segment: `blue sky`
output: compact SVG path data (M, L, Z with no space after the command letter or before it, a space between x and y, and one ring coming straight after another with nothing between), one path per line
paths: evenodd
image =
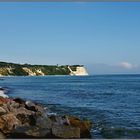
M4 61L21 63L42 64L83 64L87 67L89 72L94 74L131 73L140 73L140 3L122 3L124 2L118 3L115 2L111 3L101 3L103 2L97 3L76 2L71 3L69 2L63 3L59 2L57 3L0 3L0 60Z

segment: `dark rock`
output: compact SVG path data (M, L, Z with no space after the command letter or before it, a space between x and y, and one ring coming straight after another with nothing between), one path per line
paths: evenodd
M28 116L28 118L26 118L27 120L23 120L25 119L25 117L22 116L22 118L19 118L19 116L17 116L18 119L25 123L26 122L28 122L28 125L23 125L20 127L19 127L13 131L10 135L10 138L50 138L55 137L51 134L52 122L45 114L42 114L42 116L38 116L32 115L33 116ZM29 125L29 123L32 119L33 123L33 124L30 123Z
M22 107L16 108L12 108L12 106L10 111L18 118L16 119L19 119L21 121L22 125L35 125L34 111L33 113L32 111L25 109L27 108Z
M46 112L43 107L43 106L36 104L35 107L36 113L39 115L41 115L45 113Z
M49 118L45 115L45 114L41 116L36 118L36 126L40 128L42 128L51 129L52 127L52 123L53 123L51 119Z
M66 138L90 138L90 136L91 122L86 120L86 121L81 120L78 118L70 116L59 116L55 114L55 115L46 111L43 106L34 103L30 101L25 101L19 98L14 99L9 99L0 97L0 131L2 134L0 133L0 138L4 136L5 134L6 138Z
M54 126L53 124L52 130L52 134L57 137L60 138L70 139L71 138L80 138L80 128L73 127L64 125L60 125L56 124Z
M31 126L35 126L36 124L36 119L34 115L30 115L29 118L29 123Z
M26 138L47 138L52 137L51 130L49 129L42 129L44 128L41 129L37 127L25 126L23 127L17 127L14 131L13 130L9 136L9 138L23 138L21 139Z
M0 139L5 139L6 138L4 134L1 132L0 133Z
M22 114L18 114L16 117L21 121L22 125L24 125L31 126L29 125L33 126L36 125L36 121L34 116L32 115Z
M26 134L30 136L32 136L38 138L44 138L48 135L51 135L51 130L49 129L43 128L33 127L33 128L27 131Z
M17 103L22 104L25 104L25 101L23 99L19 98L14 98L16 99L12 99Z
M53 115L48 117L52 120L52 122L62 125L70 125L69 120L67 117L68 116L57 116Z
M11 112L13 112L17 117L18 114L31 115L35 112L32 112L32 111L25 109L27 108L21 107L19 108L15 109L17 108L13 108L13 111L11 108Z
M57 122L56 117L55 115L52 115L48 117L52 120L50 121Z
M35 104L30 101L26 101L25 104L25 108L29 110L37 112L35 111L37 111L35 105Z
M78 118L71 116L68 117L68 118L71 126L80 128L80 137L83 138L90 138L91 137L90 132L91 126L92 128L92 123L91 122L87 120L83 121Z
M28 138L35 138L26 134L27 131L30 130L31 127L29 126L20 126L22 127L18 127L11 132L8 136L7 138L19 138L23 139Z

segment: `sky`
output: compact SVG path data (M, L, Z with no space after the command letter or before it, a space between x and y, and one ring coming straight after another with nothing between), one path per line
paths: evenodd
M140 3L126 2L128 3L120 2L97 2L54 2L38 3L33 2L21 3L12 2L2 3L1 1L0 6L0 61L20 63L55 65L55 64L64 65L82 64L85 65L89 73L94 74L140 74L140 7Z

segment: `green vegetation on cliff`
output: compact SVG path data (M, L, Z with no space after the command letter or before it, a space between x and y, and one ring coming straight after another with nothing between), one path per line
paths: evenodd
M23 64L8 63L6 62L0 62L0 75L5 76L20 76L37 75L69 75L70 73L69 68L68 70L68 65L64 65L60 66L56 65L39 65ZM73 65L71 66L70 66L73 71L75 71L77 66L82 66L80 65Z

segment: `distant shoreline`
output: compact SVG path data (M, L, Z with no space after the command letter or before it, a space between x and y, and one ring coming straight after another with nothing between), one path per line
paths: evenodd
M59 65L61 66L57 65L39 65L23 64L10 63L4 62L0 62L0 76L38 76L55 75L88 75L87 71L86 70L83 65Z

